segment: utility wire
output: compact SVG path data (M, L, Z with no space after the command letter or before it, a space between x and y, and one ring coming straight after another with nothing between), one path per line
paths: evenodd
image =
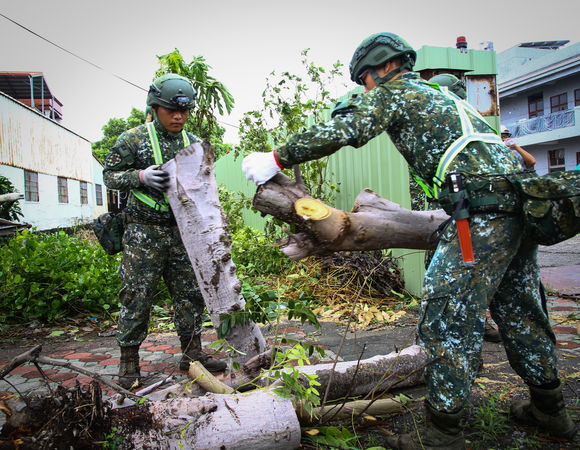
M100 70L108 73L116 78L133 86L145 92L148 92L148 90L114 73L109 71L98 65L55 43L12 19L4 14L0 13L0 16L11 22L21 28L37 37L58 48L63 51L88 64ZM239 128L238 126L220 121L218 119L218 122L235 128Z
M21 24L8 17L1 13L0 12L0 16L11 22L32 34L54 46L71 55L87 63L96 68L107 72L104 68L70 51L46 38L33 31ZM116 73L109 72L112 75L118 79L123 81L143 91L148 92L148 90L126 79L115 74Z

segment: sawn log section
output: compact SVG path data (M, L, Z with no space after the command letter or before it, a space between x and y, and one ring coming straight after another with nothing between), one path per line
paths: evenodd
M441 223L449 217L443 210L423 211L414 211L406 209L395 203L380 197L370 189L363 190L358 196L350 213L333 208L311 197L304 186L296 183L281 172L271 180L258 188L253 200L253 206L263 214L269 214L288 223L296 226L297 232L291 234L281 242L281 251L294 261L313 255L321 255L341 251L363 251L394 248L425 249L434 249L437 243L432 238L433 233Z

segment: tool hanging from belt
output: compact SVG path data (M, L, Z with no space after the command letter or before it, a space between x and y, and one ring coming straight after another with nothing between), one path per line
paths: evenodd
M447 175L447 183L449 187L450 195L454 205L454 209L451 219L455 220L457 227L461 251L464 265L471 265L475 264L468 220L469 214L468 199L461 174L457 172L452 172Z

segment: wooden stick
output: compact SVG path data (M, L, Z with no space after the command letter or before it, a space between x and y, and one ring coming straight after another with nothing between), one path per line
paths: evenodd
M191 379L192 379L207 391L210 392L220 394L230 394L234 392L234 389L220 381L215 377L198 361L192 361L190 364L188 373Z
M296 408L299 419L301 423L314 423L325 416L330 415L334 420L338 420L360 415L363 413L370 415L380 415L389 414L401 411L404 408L401 402L392 398L373 401L369 400L358 400L341 404L333 405L329 405L312 409L312 415L306 414L304 408Z

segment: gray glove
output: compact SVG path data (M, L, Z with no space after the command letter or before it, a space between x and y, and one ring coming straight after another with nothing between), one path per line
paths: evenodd
M169 174L165 171L159 169L159 165L152 165L147 168L139 172L139 177L141 182L146 185L161 191L165 191L169 185Z

